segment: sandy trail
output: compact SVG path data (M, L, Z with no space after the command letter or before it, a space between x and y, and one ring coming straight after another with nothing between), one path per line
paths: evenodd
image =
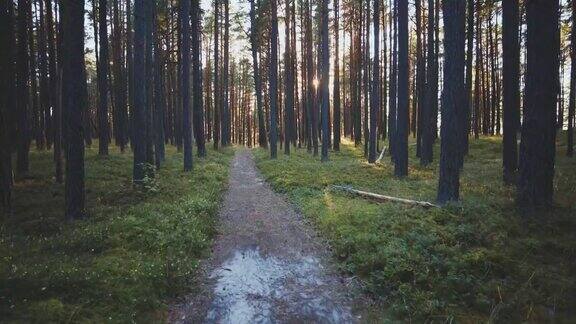
M351 312L352 290L330 264L330 257L325 246L310 227L284 198L272 190L257 170L250 150L242 149L237 152L232 164L228 190L219 214L219 234L215 240L211 257L203 263L198 293L173 309L170 315L171 322L182 323L346 323L358 321Z

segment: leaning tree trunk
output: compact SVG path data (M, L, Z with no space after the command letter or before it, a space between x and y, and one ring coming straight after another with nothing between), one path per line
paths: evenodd
M440 204L459 200L459 186L461 147L463 143L461 139L463 135L459 123L459 118L465 99L464 95L465 43L465 34L461 32L465 29L466 3L460 0L444 0L443 4L444 26L444 54L445 59L444 68L444 88L442 97L440 173L437 199Z
M553 186L556 145L556 102L558 91L557 77L559 64L559 40L558 36L559 20L559 0L538 1L533 0L526 3L527 36L526 44L527 50L526 87L524 114L524 118L521 130L519 177L516 202L521 207L529 210L533 208L551 205L553 201ZM550 38L552 34L552 44L542 40Z

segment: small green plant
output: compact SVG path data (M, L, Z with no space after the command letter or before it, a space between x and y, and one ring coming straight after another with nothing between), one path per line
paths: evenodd
M215 232L214 220L226 182L233 150L208 151L208 158L196 160L195 170L187 174L182 171L183 156L172 147L168 147L165 164L153 176L146 177L143 186L134 186L132 182L132 155L113 151L106 160L98 158L96 149L88 149L86 156L86 175L88 219L71 223L65 220L63 210L64 203L63 186L52 181L52 159L49 152L31 151L30 158L31 165L30 180L15 183L14 217L0 219L0 322L42 322L69 323L82 322L101 323L158 322L162 321L166 304L170 298L189 291L196 272L198 260L205 255ZM146 165L147 174L154 169L152 165Z
M420 322L488 322L537 322L554 320L569 320L576 301L576 278L572 272L576 267L576 244L573 238L576 222L576 160L558 154L556 172L556 208L543 212L535 219L526 219L516 212L514 202L514 187L503 186L501 178L501 140L497 138L483 138L471 141L470 151L461 178L461 204L439 209L426 209L393 203L377 203L331 190L331 185L347 185L359 189L397 197L434 202L436 193L438 163L425 168L421 167L417 159L411 158L410 171L408 178L398 179L393 176L393 167L387 155L382 164L370 165L365 161L361 147L356 149L351 142L341 146L341 153L331 152L330 163L322 163L304 150L294 150L290 156L279 156L277 160L270 160L266 151L257 149L257 165L275 190L286 194L329 240L343 272L361 279L367 293L387 306L384 311L379 306L369 310L379 319L391 312L400 318ZM410 156L415 157L415 146L410 146ZM438 161L439 146L435 146L435 161Z

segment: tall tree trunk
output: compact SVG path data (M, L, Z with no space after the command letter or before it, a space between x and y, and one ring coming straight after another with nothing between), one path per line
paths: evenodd
M230 40L229 31L230 27L229 16L229 0L224 0L224 48L223 84L224 92L223 90L222 123L222 133L221 140L222 146L230 145L230 98L229 91L230 87L229 82L229 44Z
M292 141L294 129L293 130L294 102L294 67L292 58L291 39L292 26L291 25L290 0L286 0L286 10L285 27L286 25L285 37L284 66L285 78L284 87L285 85L285 90L284 129L284 135L285 141L284 150L286 155L290 155L290 142Z
M392 162L394 159L395 154L397 115L397 92L398 46L398 36L397 38L398 24L397 20L398 0L394 0L393 10L392 7L392 0L391 1L391 16L393 16L390 22L391 38L392 43L391 50L391 74L389 86L390 87L388 127L389 133L389 149Z
M147 113L146 98L146 86L144 81L146 77L145 63L146 39L146 31L147 27L146 20L146 5L145 0L134 0L134 79L140 82L134 82L134 92L133 96L134 100L133 115L132 143L134 152L133 177L134 183L141 184L146 176L146 117Z
M193 166L192 139L192 131L190 107L190 96L189 92L190 86L190 8L190 1L181 1L179 14L180 20L181 50L180 83L180 89L182 98L184 151L184 171L191 171Z
M84 175L84 151L83 116L87 101L84 97L86 93L83 83L85 83L84 60L84 0L66 1L61 2L63 14L62 21L64 38L62 45L62 108L65 113L64 123L66 150L65 148L66 164L65 190L66 218L70 220L80 219L86 217L86 199Z
M17 49L18 53L17 58L17 77L16 81L17 85L18 121L18 138L17 161L17 172L22 175L29 171L29 153L30 139L28 119L29 111L29 73L28 30L28 8L30 5L30 0L18 0L17 11L18 11L17 20L17 38L18 36Z
M321 87L320 91L321 93L322 139L322 147L321 158L322 162L328 161L328 151L330 146L329 117L330 119L329 108L329 82L330 60L329 44L328 0L321 0L321 78L322 78L320 83Z
M13 183L12 154L15 124L16 100L14 80L16 76L16 43L14 25L15 19L13 1L0 1L0 48L3 48L0 52L0 81L0 204L7 215L11 215L12 211L12 191Z
M220 77L219 70L220 66L219 57L219 49L220 51L219 41L220 35L219 37L220 27L219 23L220 15L219 11L220 9L220 0L215 0L214 3L215 8L214 9L214 90L214 116L213 137L213 141L214 149L218 149L220 140L220 134L221 130L220 126L221 122L220 120L221 118L220 113L221 109L222 97L220 90Z
M466 77L465 100L465 109L462 115L464 117L460 125L463 129L465 135L463 138L463 151L462 155L464 156L468 154L471 117L472 101L472 82L473 54L474 32L474 22L475 8L473 0L467 0L467 29L466 70Z
M271 0L271 32L270 36L271 40L270 49L271 58L270 56L269 75L270 109L270 154L272 159L277 158L277 144L278 128L277 124L278 102L278 28L277 5L277 0Z
M559 65L559 40L558 36L559 20L559 0L540 1L532 0L526 2L527 32L527 41L526 94L524 112L524 118L521 130L521 139L519 159L519 178L517 190L517 204L521 207L527 209L550 205L553 201L553 180L554 176L556 127L556 102L558 91L557 77ZM541 40L550 38L552 34L552 44Z
M154 139L155 161L156 168L159 169L162 163L165 159L165 131L164 126L165 112L164 71L165 53L162 47L161 41L160 26L161 20L156 13L153 18L155 22L154 50L155 54L154 69L154 132L155 134ZM167 6L167 2L156 2L157 11L163 7L159 6Z
M426 74L426 65L423 47L423 36L422 0L415 0L416 8L416 82L415 86L416 90L416 105L417 109L413 115L415 122L413 126L416 130L417 137L416 154L417 157L421 157L422 135L423 122L422 121L422 112L426 96L425 92Z
M99 39L100 43L99 52L98 84L99 94L99 108L98 112L99 120L99 155L104 156L108 155L109 134L108 111L108 70L109 58L108 51L109 47L108 43L107 20L107 0L99 0Z
M398 6L398 41L399 45L398 56L398 101L396 133L396 141L394 150L395 174L398 177L404 177L408 175L408 139L409 117L409 73L408 32L408 5L407 1L399 1Z
M31 124L32 126L32 133L29 139L30 141L33 137L36 142L36 148L39 150L43 149L42 137L43 137L41 124L40 123L40 111L38 97L37 61L37 56L38 50L35 45L36 45L34 34L34 26L32 8L32 3L35 0L30 0L28 8L28 31L29 35L28 38L29 58L30 80L30 100L32 116Z
M440 173L437 197L438 202L443 204L449 202L459 200L460 155L462 151L462 133L459 124L462 105L465 98L463 94L465 90L464 78L465 62L465 34L461 32L465 29L466 17L466 2L459 0L443 0L444 28L444 55L445 59L444 68L444 88L442 96Z
M39 106L40 124L41 126L37 141L38 146L42 148L47 147L49 142L48 138L50 133L50 105L49 94L48 71L48 66L45 18L43 0L37 0L39 15L37 40L37 51L39 67L39 76L40 80L39 93L40 100L39 101Z
M334 151L340 151L341 133L341 108L340 73L340 56L339 47L340 37L339 23L340 17L339 4L339 0L334 0L334 34L335 38L334 45L335 49L334 72L333 91L333 95L334 127L333 134L334 132L333 147Z
M481 80L482 58L482 54L480 49L482 40L481 27L482 20L479 14L476 24L476 41L475 50L476 54L475 73L474 98L474 135L477 140L480 134L481 116Z
M126 80L124 72L124 67L122 41L122 25L120 21L120 0L114 0L113 17L115 29L113 39L114 44L113 48L114 64L114 97L115 103L114 107L116 111L114 116L118 119L114 121L117 130L116 139L121 151L123 152L128 141L127 140L126 130L128 114L127 112L126 91Z
M199 157L205 157L206 155L205 139L204 134L204 122L202 88L202 69L200 56L201 52L201 43L200 39L201 35L201 25L202 19L201 15L200 0L192 0L192 31L191 35L192 39L192 66L193 88L193 118L196 143Z
M420 115L422 119L421 126L422 128L421 133L422 139L420 156L421 166L428 166L433 160L433 145L434 137L432 124L433 112L437 104L438 99L437 95L438 89L438 59L435 54L435 44L438 40L434 36L434 32L437 27L435 24L435 4L434 0L428 0L428 46L427 51L428 61L427 81L425 95L425 102L420 106L422 111Z
M371 97L370 120L370 143L368 159L369 163L375 163L377 153L378 123L380 104L380 28L380 0L373 0L373 7L374 47L374 64L372 72L373 73Z
M518 157L517 134L520 123L520 59L519 26L520 13L518 0L509 0L502 3L503 17L503 112L504 123L503 142L503 179L506 184L514 184L518 165Z
M568 113L567 147L567 156L572 157L574 154L574 126L576 110L576 22L576 1L572 1L571 7L572 13L571 40L570 51L571 61L570 84L570 93Z
M250 37L251 48L254 80L255 86L258 123L258 134L259 132L258 140L260 147L265 148L267 147L267 141L262 99L262 87L258 62L258 49L259 45L257 39L258 31L256 19L256 13L255 0L250 0L250 20L251 24Z

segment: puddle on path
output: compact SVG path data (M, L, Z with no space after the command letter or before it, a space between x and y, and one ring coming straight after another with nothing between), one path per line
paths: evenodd
M258 247L250 247L243 250L238 250L218 268L212 272L211 277L217 281L214 290L214 297L206 318L206 322L213 323L265 323L288 322L343 323L352 321L349 309L342 309L325 293L332 290L322 286L327 285L322 278L323 269L318 259L311 257L303 257L298 260L281 260L274 256L268 256L262 255Z

